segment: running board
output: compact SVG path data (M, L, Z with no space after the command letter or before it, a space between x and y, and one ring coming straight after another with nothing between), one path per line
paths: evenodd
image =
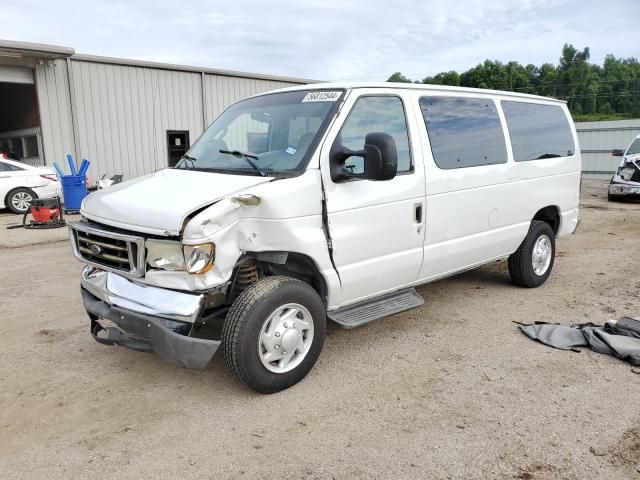
M418 307L424 304L424 299L417 293L415 289L412 288L395 292L378 297L355 305L349 306L328 312L328 317L342 326L347 329L351 329L381 318L399 313L403 311Z

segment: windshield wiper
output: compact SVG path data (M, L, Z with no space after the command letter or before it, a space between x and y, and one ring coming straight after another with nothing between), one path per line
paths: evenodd
M267 176L267 174L263 171L254 163L252 159L258 160L258 156L254 154L237 150L228 150L220 149L219 152L225 154L230 154L238 158L242 158L246 160L262 177Z
M191 156L186 154L184 154L181 158L181 160L188 160L186 161L190 162L190 168L195 168L195 161L197 161L197 158ZM188 163L184 161L184 165L188 165ZM181 168L183 167L178 167Z

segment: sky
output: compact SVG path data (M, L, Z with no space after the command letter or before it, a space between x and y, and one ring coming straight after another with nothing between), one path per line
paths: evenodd
M70 47L81 53L331 81L384 81L397 70L415 80L447 70L464 71L487 59L503 61L515 60L523 64L557 63L564 43L571 43L577 48L590 47L591 62L600 64L607 53L620 57L640 57L640 0L369 0L316 0L284 2L273 0L195 1L140 0L97 2L70 0L0 0L3 21L0 33L2 39L54 44Z

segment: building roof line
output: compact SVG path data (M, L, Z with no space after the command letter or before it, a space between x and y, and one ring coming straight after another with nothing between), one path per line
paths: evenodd
M74 61L81 61L86 62L139 67L156 69L211 74L229 77L277 81L301 84L317 83L317 80L299 78L246 72L181 65L158 62L111 57L83 54L75 54L70 58Z
M72 56L76 51L72 48L55 45L27 42L0 39L0 55L5 54L20 56L24 56L46 58L52 59Z

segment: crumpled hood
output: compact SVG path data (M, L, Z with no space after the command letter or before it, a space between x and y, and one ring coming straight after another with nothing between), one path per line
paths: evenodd
M124 182L88 195L83 202L81 212L86 217L97 222L129 230L160 235L178 235L186 218L194 211L214 203L224 197L252 186L270 181L272 177L266 177L243 175L234 175L179 169L165 169L155 173Z

